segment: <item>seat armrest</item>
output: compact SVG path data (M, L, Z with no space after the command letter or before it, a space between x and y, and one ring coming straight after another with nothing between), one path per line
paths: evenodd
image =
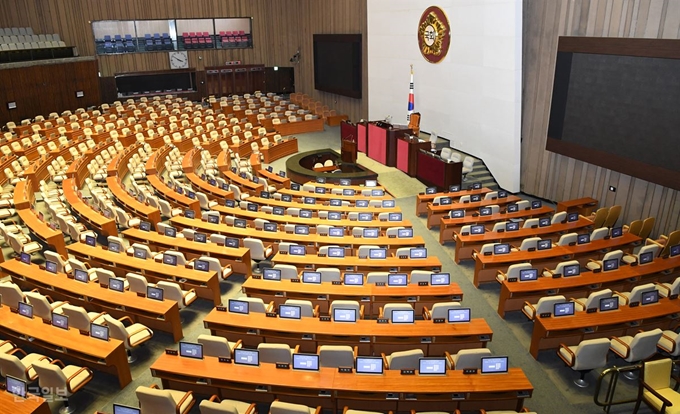
M86 367L81 367L66 380L66 384L67 388L70 393L74 393L86 385L91 379L93 375L92 371ZM87 380L79 383L75 388L71 388L71 381L83 372L88 372L89 375Z
M655 282L654 283L657 288L657 290L662 289L664 289L666 292L666 297L670 296L671 290L671 289L664 284L663 283Z
M314 317L318 317L319 315L319 305L317 304L313 309L313 313Z
M572 301L577 303L583 307L585 310L585 303L579 300L574 298L570 298L570 301Z
M181 407L184 403L186 399L190 397L193 393L193 391L189 390L189 392L188 390L177 404L176 407L177 411L175 411L179 414L179 407Z
M130 325L134 324L134 321L128 316L124 316L118 319L121 323L124 323L124 321L128 321L130 324Z
M646 390L650 392L657 398L662 401L662 406L659 412L664 413L665 411L665 407L671 406L673 405L671 401L666 398L659 393L653 388L645 382L643 380L642 385Z
M628 305L629 303L629 298L624 295L621 293L617 291L613 291L612 293L612 297L614 295L619 296L619 298L623 299L625 304Z
M380 306L379 309L379 313L378 318L383 318L384 316L384 311L382 306Z
M611 346L610 348L613 352L620 356L620 357L625 359L630 353L630 349L629 345L622 341L620 338L616 337L611 337L610 340L618 342L625 347L626 350L626 354L624 355L621 354L614 349L611 349Z
M362 319L364 318L364 306L362 303L360 306L360 310L359 314L361 320Z
M452 355L447 351L445 351L445 358L448 362L451 368L451 369L455 369L455 363L454 363Z
M564 343L560 343L557 354L560 359L564 361L567 366L572 367L573 367L576 361L576 359L575 355L571 349L566 345ZM567 361L563 355L559 351L563 349L568 352L572 360L568 361Z
M381 356L383 361L384 369L389 370L389 365L386 354L385 353L381 353Z
M430 320L431 318L431 313L429 309L425 306L423 306L423 308L422 315L424 320Z
M221 400L218 395L213 394L209 399L210 402L217 402L217 403L221 402Z
M275 307L274 301L272 301L267 304L266 309L267 312L273 312L274 310L274 305Z
M670 337L663 333L662 332L662 337L666 339L671 342L672 346L671 349L667 349L659 343L658 342L657 346L670 354L673 354L675 351L676 347L676 343L674 339Z

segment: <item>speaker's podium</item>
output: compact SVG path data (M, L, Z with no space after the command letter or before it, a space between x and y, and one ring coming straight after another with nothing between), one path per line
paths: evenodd
M370 122L361 122L357 124L357 147L358 151L363 152L370 158L386 166L397 167L397 138L412 134L412 131L404 125L392 125L383 121L372 121Z
M341 124L341 159L343 163L356 163L357 157L357 126L350 122L344 120Z

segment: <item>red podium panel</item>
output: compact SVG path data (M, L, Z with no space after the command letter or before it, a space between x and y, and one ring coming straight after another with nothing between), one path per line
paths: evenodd
M385 165L387 165L387 129L382 128L375 124L369 122L368 129L368 144L367 153L368 157Z
M368 137L367 124L365 123L357 123L357 148L359 152L366 153L367 151L367 141Z

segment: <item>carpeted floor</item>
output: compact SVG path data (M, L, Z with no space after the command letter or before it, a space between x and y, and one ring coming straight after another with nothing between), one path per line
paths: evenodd
M484 317L493 330L493 339L488 345L494 354L509 356L510 366L522 368L535 388L533 397L526 401L526 406L539 413L600 413L602 409L594 404L593 395L599 370L588 374L586 378L592 384L587 388L578 388L572 382L578 375L564 365L554 352L542 352L537 362L528 353L532 324L518 312L509 313L504 321L496 313L500 287L495 284L483 285L479 290L472 285L473 264L469 262L457 266L453 260L453 244L443 246L438 243L438 229L427 230L424 218L415 217L415 194L424 190L425 186L396 169L383 166L359 154L359 163L379 173L379 182L394 196L406 219L412 222L416 234L421 235L425 240L429 255L438 257L443 265L443 271L452 274L452 281L459 284L465 293L464 304L472 309L473 317ZM76 407L78 413L92 413L97 410L112 414L112 403L116 403L137 406L135 390L139 385L161 384L151 376L149 366L167 348L177 348L171 336L162 332L156 332L153 339L134 352L139 359L131 366L133 382L123 390L118 389L116 379L108 375L96 373L93 381L71 398L72 406ZM182 311L184 340L194 342L199 334L208 333L203 327L202 319L212 308L212 303L204 300L198 300L188 308ZM326 127L326 131L298 136L300 152L323 148L330 148L339 151L339 128ZM244 278L237 276L220 283L223 301L238 295ZM630 398L637 390L633 383L623 379L618 391L622 398ZM631 413L633 405L629 404L612 408L611 413ZM272 163L275 170L285 169L285 158ZM622 360L611 357L609 366L626 364ZM2 247L6 259L10 256L11 249ZM54 413L59 408L55 402L52 406ZM199 413L197 404L192 413ZM263 413L267 406L261 406ZM639 412L651 412L644 409Z

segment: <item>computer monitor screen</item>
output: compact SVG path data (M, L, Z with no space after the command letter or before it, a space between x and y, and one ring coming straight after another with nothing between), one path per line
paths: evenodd
M450 217L453 218L461 218L465 217L465 210L459 209L457 210L451 210L449 214Z
M480 189L482 188L481 183L473 183L472 185L472 189Z
M405 228L403 229L398 229L397 234L398 238L412 238L413 236L413 228Z
M327 183L326 182L326 178L324 177L316 177L316 183L323 184Z
M268 166L266 170L270 173L273 173L273 168L272 166Z
M318 284L321 283L321 273L319 272L307 271L303 271L302 276L302 282L305 283L314 283Z
M45 261L45 268L48 272L56 274L58 270L57 267L57 263L52 261Z
M206 243L207 241L207 235L204 233L197 232L195 233L194 234L194 241L197 242L202 243Z
M344 196L353 196L355 195L355 191L352 189L343 189L342 194Z
M163 256L163 260L162 258L163 263L168 265L175 266L177 265L177 256L168 253L164 253Z
M230 313L248 314L249 312L249 302L240 300L233 299L229 299L228 302L228 309Z
M187 197L191 199L195 199L196 197L194 192L192 191L187 191Z
M408 282L408 279L407 274L403 273L396 273L394 274L389 274L388 276L388 280L387 282L388 286L406 286Z
M164 231L165 236L172 237L176 237L177 232L176 228L172 227L166 227L165 226Z
M341 220L341 213L339 212L329 212L328 215L328 220Z
M340 179L339 182L340 185L343 186L347 186L351 185L351 180L349 179Z
M318 194L325 194L325 192L326 192L324 187L315 187L315 193Z
M329 203L330 203L330 206L338 207L342 206L342 200L338 199L331 199Z
M599 304L599 310L602 312L614 310L617 310L619 305L619 301L618 297L609 297L605 298L601 298Z
M554 306L554 311L553 313L555 317L565 316L569 316L574 315L575 308L574 306L574 302L565 302L561 303L555 303Z
M519 230L519 223L515 222L507 222L505 226L505 230L509 232L510 231L515 231Z
M228 199L225 202L226 206L231 208L235 207L236 204L234 200Z
M123 292L124 290L124 281L123 279L115 278L110 278L109 281L109 289L115 291L119 292Z
M379 236L379 229L377 228L365 228L364 230L363 228L362 236L365 238L378 238Z
M359 355L356 359L356 372L359 374L383 374L383 362L382 358L378 357L361 357Z
M278 174L280 177L285 178L286 174L285 171L279 171Z
M220 217L217 215L213 214L209 214L208 216L207 214L207 219L208 223L215 224L219 224Z
M334 308L333 311L333 320L337 322L356 322L357 318L356 309L352 309Z
M315 354L299 354L295 353L293 356L293 363L292 365L293 369L313 371L319 371L319 355Z
M480 216L490 216L492 213L492 209L489 207L481 207L479 211Z
M292 202L292 196L288 194L284 194L281 196L281 200L285 202Z
M357 200L355 204L357 208L366 208L370 205L369 204L368 200Z
M450 274L448 273L432 273L430 276L430 285L435 286L445 286L450 285Z
M95 237L88 235L86 235L85 240L86 244L90 246L95 247L96 245L96 241Z
M331 227L330 229L329 227L328 235L332 237L343 237L344 235L344 229L340 227Z
M313 213L312 212L311 210L303 209L301 209L299 214L301 218L312 218Z
M259 351L251 349L240 348L236 348L234 351L234 363L237 364L246 365L259 366Z
M109 327L107 326L97 324L93 323L90 323L90 336L98 339L108 341L109 337Z
M289 254L292 255L304 256L306 253L305 247L300 245L291 245L289 248Z
M654 253L652 252L647 252L639 254L638 261L639 264L646 264L652 262L654 257L653 258Z
M121 247L120 243L113 241L112 241L108 243L108 250L114 253L118 253L121 251Z
M281 318L292 319L301 319L301 307L294 305L287 305L283 304L279 306L279 315Z
M568 265L563 267L563 272L565 277L576 276L580 275L580 265L578 264L574 264L572 265Z
M676 245L671 246L670 251L670 257L674 257L680 255L680 244Z
M246 228L247 224L247 221L244 219L235 219L234 222L234 227L239 228Z
M509 192L500 190L497 194L498 198L506 198L508 197L508 193Z
M363 285L363 274L359 273L345 273L344 276L344 282L342 282L346 285L354 285L356 286Z
M449 192L459 192L461 189L460 185L450 185L449 188Z
M481 200L481 195L477 194L475 194L470 196L470 201L473 202L480 202Z
M461 308L455 307L457 308L452 308L448 309L448 313L447 322L452 323L470 322L471 312L470 308Z
M408 310L393 310L392 312L391 319L393 323L414 323L414 316L415 318L414 309Z
M400 213L389 213L388 217L388 221L402 221L402 213L398 212Z
M482 225L473 225L471 226L470 227L470 234L484 234L485 232L485 227Z
M567 222L574 222L578 221L579 217L579 213L569 213L567 216Z
M385 259L387 256L387 250L385 249L369 249L369 253L368 258L371 259Z
M278 215L283 216L285 213L285 209L282 207L280 207L276 206L278 207L273 207L273 209L272 211L274 215Z
M537 243L537 250L547 250L552 248L552 240L550 239L546 239L542 240L539 240Z
M442 357L431 357L427 358L419 358L419 369L418 371L419 375L441 375L446 373L446 359Z
M540 218L539 221L539 227L547 227L551 225L551 219L549 218Z
M164 290L161 288L151 286L147 286L147 297L154 300L163 301L164 297Z
M75 269L74 272L74 279L80 282L88 283L89 281L89 276L87 272L87 271L80 269Z
M382 200L382 208L391 208L395 207L396 203L395 204L395 200Z
M179 355L182 357L186 357L198 359L203 359L203 345L199 343L195 343L180 341L179 346Z
M264 231L272 232L276 232L278 229L278 227L276 223L272 223L266 222L268 223L264 223L263 228ZM297 231L297 225L296 227L296 233Z
M18 302L18 313L23 316L30 318L34 317L33 316L33 306L29 304L22 302Z
M603 261L603 271L610 271L618 269L619 265L619 259L615 258L613 259L608 259Z
M427 187L425 191L425 193L429 195L430 194L435 194L437 191L436 187Z
M6 381L5 383L6 391L12 394L22 398L26 398L27 394L27 382L17 378L10 375L6 375Z
M239 239L235 238L226 238L225 243L226 247L234 248L238 248L239 246Z
M146 250L139 247L133 247L133 253L135 258L144 259L146 259Z
M196 260L194 263L194 269L198 271L202 271L206 272L209 271L209 262L205 260Z
M496 373L506 373L508 370L508 357L481 357L481 374Z
M442 205L448 205L452 204L453 200L451 197L441 197L439 200L439 204Z
M53 312L52 313L52 317L51 324L56 327L58 327L62 329L68 329L69 325L68 324L68 316L66 315L60 314Z
M263 279L265 280L269 280L280 281L281 279L281 270L279 269L268 268L263 270L262 275L263 273Z
M493 251L494 255L507 254L510 252L510 248L509 244L504 243L502 244L495 244L493 247Z
M623 231L622 227L615 227L611 229L611 237L613 238L620 237L623 235Z
M303 202L305 204L314 204L316 203L316 199L312 197L304 197Z
M140 224L140 230L146 231L150 231L151 229L151 223L146 221L141 221Z
M309 226L305 225L295 225L294 229L294 233L300 235L308 235L309 233Z
M590 243L590 234L581 234L577 236L577 244L585 244Z
M507 207L507 211L508 213L517 212L519 211L519 208L517 204L509 204Z
M658 291L656 289L651 291L643 292L641 295L641 305L645 305L650 304L657 303L659 299Z
M345 249L342 247L329 247L327 253L328 257L341 258L345 257Z
M411 248L409 251L409 258L412 259L422 259L427 258L427 248L423 247L418 247L416 248Z
M519 280L522 281L533 281L538 279L538 271L539 270L531 268L533 269L524 269L520 270L519 275Z
M358 214L358 221L371 221L373 217L372 213L363 213L363 212Z
M31 258L30 254L23 252L20 255L20 261L25 264L31 264Z
M365 182L365 186L368 187L376 187L377 185L377 180L366 180Z
M535 200L531 202L531 208L533 209L537 209L542 207L542 202L539 200Z
M258 210L258 205L254 203L248 203L247 206L247 211L253 212L257 212Z

